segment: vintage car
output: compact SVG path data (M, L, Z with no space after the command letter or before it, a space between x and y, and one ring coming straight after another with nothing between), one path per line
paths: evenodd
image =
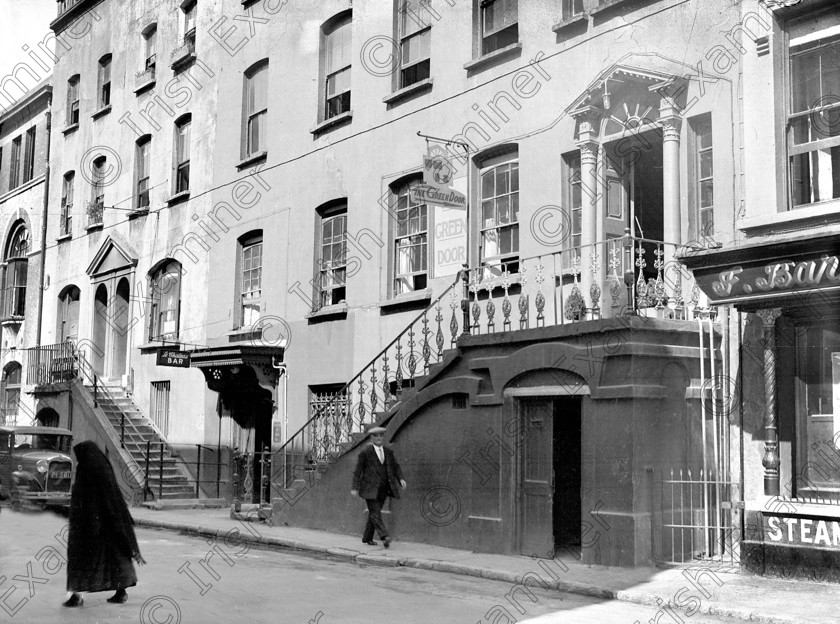
M0 499L9 500L14 507L33 506L41 507L54 506L69 506L73 463L70 454L72 434L69 430L55 427L35 426L0 426Z

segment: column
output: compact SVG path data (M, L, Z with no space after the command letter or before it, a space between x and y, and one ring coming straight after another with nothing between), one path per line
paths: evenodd
M674 292L677 287L682 288L670 276L674 275L677 249L681 242L680 147L680 135L682 120L675 102L664 97L661 102L659 124L663 131L663 243L663 279L668 275L665 284L666 293L670 300L683 299Z
M765 469L764 476L764 493L768 496L778 496L780 492L780 477L779 468L780 464L778 444L778 420L776 408L776 397L777 393L776 382L775 327L775 323L781 314L781 310L776 308L758 310L757 315L761 318L763 327L764 385L765 389L765 416L764 420L765 442L765 450L762 463Z
M600 273L604 265L603 258L593 256L593 252L600 253L595 244L597 240L598 220L601 216L604 201L597 170L599 146L597 139L598 115L594 109L584 108L575 115L578 120L578 143L581 159L581 248L572 252L580 255L580 289L588 310L590 319L600 317L600 302L603 279Z

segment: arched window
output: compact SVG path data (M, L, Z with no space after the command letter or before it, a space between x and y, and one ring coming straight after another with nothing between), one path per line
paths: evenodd
M181 265L177 261L171 260L160 265L150 273L149 282L151 304L148 340L164 340L173 341L177 340L179 331L181 276Z
M71 341L76 341L78 337L78 331L80 304L80 289L73 285L65 288L59 296L59 304L58 325L56 334L60 342Z
M6 247L4 259L6 263L4 275L4 318L17 317L24 317L26 292L29 240L28 231L23 221L19 221L13 229Z
M16 419L18 411L20 396L22 366L17 362L11 362L5 368L3 372L2 386L2 399L3 403L0 412L4 423L16 424Z

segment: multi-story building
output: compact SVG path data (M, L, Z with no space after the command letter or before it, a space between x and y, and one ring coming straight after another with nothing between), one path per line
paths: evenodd
M751 112L774 100L765 72L781 72L777 17L763 3L722 0L416 1L245 2L81 0L60 4L54 32L85 32L84 44L58 47L51 189L72 188L75 198L48 227L47 290L41 341L54 344L61 372L68 338L88 384L46 378L33 389L40 402L66 401L79 435L97 435L122 458L132 479L145 458L119 447L128 441L112 406L128 404L191 463L205 446L226 466L201 473L231 482L224 448L270 452L271 470L249 454L241 474L253 502L271 498L274 514L288 523L351 531L361 522L359 503L346 493L366 423L385 423L410 485L391 513L400 537L486 551L545 556L567 550L594 564L737 560L742 540L743 501L754 492L755 444L741 444L740 387L726 380L757 372L738 368L742 316L712 307L680 263L713 256L704 248L741 244L747 233L737 219L771 189L763 167L778 162L774 144L752 141ZM777 138L787 119L778 112L755 121ZM90 394L106 380L105 412Z
M0 423L28 425L38 421L43 424L57 425L57 414L51 410L36 411L32 397L22 392L26 377L24 368L27 364L25 349L38 345L38 322L42 293L49 289L46 282L42 291L41 268L43 232L42 227L47 209L47 163L50 128L49 115L52 93L51 83L48 77L6 107L0 115L0 226L2 230L3 259L0 265L0 365L2 369L2 383L0 389Z
M735 307L739 319L740 357L734 360L738 373L738 409L743 436L743 488L747 529L742 549L745 567L761 572L838 580L837 550L840 545L840 443L840 326L838 296L840 277L840 189L837 166L840 90L836 58L840 52L840 16L835 3L804 0L800 2L765 2L761 35L744 44L742 71L743 123L738 143L744 175L743 198L733 214L736 239L719 249L701 252L685 259L713 303ZM743 14L761 10L755 3L744 2Z

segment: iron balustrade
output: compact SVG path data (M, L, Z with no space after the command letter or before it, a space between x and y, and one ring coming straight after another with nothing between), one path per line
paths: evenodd
M27 383L31 385L45 385L69 381L77 378L79 371L73 343L67 342L25 349Z

